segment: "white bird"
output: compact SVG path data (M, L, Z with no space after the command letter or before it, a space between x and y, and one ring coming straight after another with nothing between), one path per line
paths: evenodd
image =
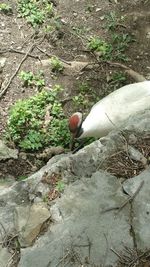
M69 120L69 127L70 131L73 135L74 138L95 137L100 138L107 135L115 126L118 127L127 119L131 116L150 107L150 81L144 81L137 83L131 84L124 86L117 90L111 93L95 104L92 108L90 112L83 122L82 119L82 113L77 112L72 115Z

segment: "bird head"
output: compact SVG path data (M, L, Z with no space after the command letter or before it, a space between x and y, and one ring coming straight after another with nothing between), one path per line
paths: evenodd
M69 119L69 127L71 134L72 132L73 138L79 138L83 132L82 125L82 113L78 112L74 113Z

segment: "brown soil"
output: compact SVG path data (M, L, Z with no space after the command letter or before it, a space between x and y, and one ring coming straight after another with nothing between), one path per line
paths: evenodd
M6 57L6 63L0 74L2 84L1 91L5 88L30 46L35 42L39 42L38 47L43 51L49 54L55 55L67 61L95 61L95 57L89 51L86 44L89 36L97 36L104 39L109 40L111 32L106 28L106 20L104 16L114 10L119 17L124 16L123 27L118 25L115 30L116 33L131 34L134 36L135 42L132 42L126 50L126 54L129 60L125 65L142 74L147 78L150 78L150 1L144 0L137 0L129 1L120 0L116 1L112 0L108 1L104 0L99 1L85 0L80 1L74 0L63 0L55 1L56 6L55 10L60 17L60 28L53 34L47 34L43 39L44 33L40 26L36 31L23 19L17 17L17 5L15 0L7 1L2 1L11 5L13 13L9 15L0 13L1 20L0 37L0 57ZM70 98L78 93L81 82L87 82L99 99L106 95L111 91L122 85L121 83L111 84L110 77L114 71L124 71L121 68L112 66L102 61L98 68L93 68L89 70L83 70L79 73L63 74L54 75L49 68L38 64L40 60L49 58L42 52L36 46L24 62L19 70L31 71L35 73L39 70L43 70L46 82L46 86L50 87L54 84L60 84L64 87L63 99ZM0 99L0 135L1 139L5 128L9 109L18 99L23 99L34 94L38 91L35 87L29 88L23 88L17 73L4 95ZM12 175L16 178L17 176L30 174L32 167L27 161L18 160L16 171L13 167L14 162L10 161L1 164L1 173L3 178ZM64 103L64 110L68 118L72 112L77 110L71 100ZM131 77L127 77L126 83L134 81ZM17 53L16 50L24 52L24 54ZM82 110L82 106L78 108Z

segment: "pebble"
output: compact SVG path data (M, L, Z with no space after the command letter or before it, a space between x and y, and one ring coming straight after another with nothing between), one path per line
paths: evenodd
M134 134L130 134L129 139L129 144L136 144L138 140L138 139Z
M100 19L101 21L105 19L105 16L101 16Z
M6 58L2 57L0 57L0 68L4 68L6 62Z
M78 14L75 12L73 12L73 16L76 17L77 17Z
M102 8L96 8L96 12L98 12L102 10Z

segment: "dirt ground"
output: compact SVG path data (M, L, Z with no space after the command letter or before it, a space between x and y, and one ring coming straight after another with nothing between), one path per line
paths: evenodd
M50 55L54 55L65 61L96 62L96 58L87 46L87 42L91 36L96 36L104 39L108 41L110 40L111 31L108 29L110 25L106 18L111 12L115 12L117 18L123 18L122 22L115 26L115 33L120 34L128 34L133 36L134 42L129 43L125 51L128 61L124 62L120 61L113 61L127 66L138 72L148 79L150 79L150 0L135 0L131 1L125 0L100 0L84 0L80 1L76 0L60 0L53 1L55 12L59 18L59 26L53 34L45 33L42 27L38 27L34 28L28 24L25 19L18 17L17 5L17 1L13 0L9 1L2 1L12 7L12 14L6 14L0 13L1 20L0 31L0 59L5 57L6 61L4 66L0 71L1 90L0 103L0 137L2 138L6 125L9 108L19 99L23 99L36 93L37 89L33 87L24 88L21 81L18 76L21 70L28 71L35 73L40 70L43 71L47 87L51 87L55 84L59 84L65 89L62 95L62 99L68 99L63 105L66 116L69 117L72 112L77 111L81 111L85 112L86 107L82 104L76 107L72 100L73 96L78 95L80 84L87 82L90 89L88 110L95 100L101 98L122 85L130 82L134 82L133 78L126 75L126 81L120 81L117 80L112 82L111 78L114 72L120 72L124 73L124 69L119 66L114 66L105 61L99 62L98 67L92 67L89 69L82 69L77 72L73 70L60 74L54 75L48 66L43 66L40 60L48 59ZM20 63L34 42L36 44L34 48L26 58L18 71L16 71ZM31 164L28 163L24 165L25 175L31 173ZM3 172L7 175L8 163ZM20 174L20 171L16 170L16 175ZM14 165L11 160L10 166ZM22 170L22 160L20 164ZM4 94L2 92L7 88ZM10 86L8 85L11 78Z

